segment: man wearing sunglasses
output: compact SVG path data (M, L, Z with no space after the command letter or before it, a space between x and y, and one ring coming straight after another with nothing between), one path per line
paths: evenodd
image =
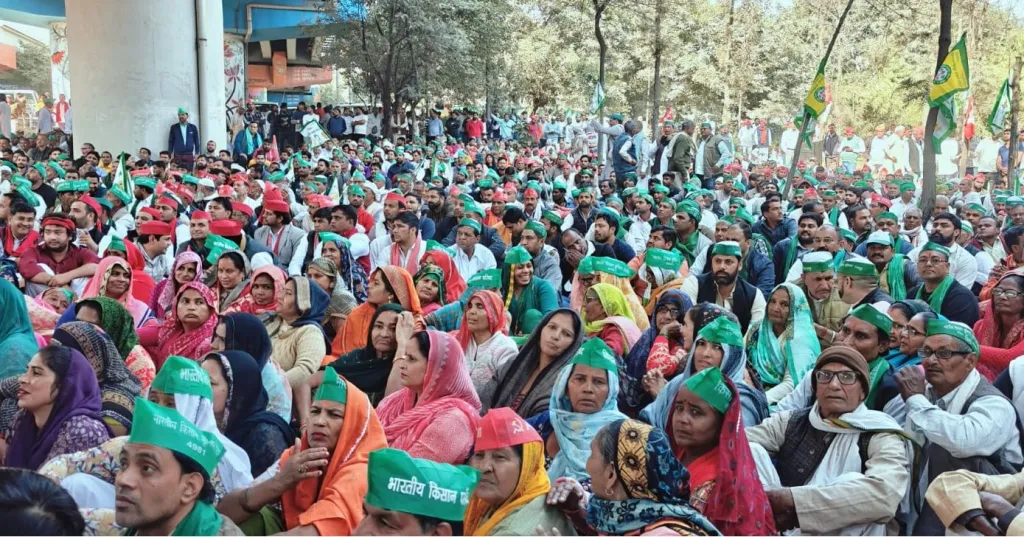
M896 375L901 395L906 400L907 414L905 429L922 449L922 459L927 461L913 478L923 491L943 472L966 470L990 475L1016 473L1024 460L1020 446L1020 424L1012 404L975 369L979 358L980 346L971 329L965 324L934 319L926 323L926 337L919 353L922 359L921 368L911 367L901 369ZM946 528L956 522L976 531L983 531L985 514L967 510L957 513L948 513L949 509L937 509L944 512L942 517L937 516L930 504L925 504L914 530L915 535L943 534Z

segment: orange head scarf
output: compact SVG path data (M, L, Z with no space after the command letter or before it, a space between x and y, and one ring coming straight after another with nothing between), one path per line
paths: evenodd
M446 297L448 302L454 302L460 298L467 288L467 285L454 263L451 257L442 251L434 250L429 250L424 254L421 264L429 260L442 270L444 277Z
M332 342L330 357L324 357L324 364L342 355L364 346L367 340L373 316L377 309L377 305L366 302L353 309ZM421 305L415 287L412 276L403 268L391 266L383 266L377 268L370 278L371 283L374 274L379 270L394 294L395 298L405 311L412 312L417 319L422 317Z
M294 488L285 492L281 498L285 523L288 530L301 526L314 525L320 535L350 535L363 517L363 500L368 489L367 476L368 453L387 446L383 428L366 395L352 384L347 382L347 400L342 428L318 492L318 479L305 479ZM279 463L283 466L294 450L294 446L283 453ZM303 450L310 448L307 435L303 434L301 444Z

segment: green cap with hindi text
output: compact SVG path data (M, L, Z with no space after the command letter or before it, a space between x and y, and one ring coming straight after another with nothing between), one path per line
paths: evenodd
M546 219L550 222L556 226L561 226L564 221L560 215L555 212L551 210L545 210L542 214L542 219Z
M470 277L467 283L467 287L471 289L501 289L501 271L498 269L489 269L480 271Z
M679 270L683 260L682 256L679 253L658 248L651 248L647 250L645 257L645 263L648 267L657 268L674 272Z
M140 187L147 188L151 190L155 190L157 183L155 179L146 177L139 177L134 180L135 186Z
M740 347L743 345L740 327L736 322L723 315L718 317L713 321L704 326L698 333L698 337L702 338L713 343L724 344Z
M471 202L466 202L464 208L464 212L467 214L473 213L478 215L482 218L486 217L485 216L485 210L477 203L475 201Z
M700 221L702 215L700 207L694 202L690 200L685 200L677 204L676 212L683 212L687 214L695 221Z
M891 331L892 327L892 319L887 314L880 311L872 305L868 304L863 304L851 310L850 316L869 323L881 330L888 335Z
M459 222L458 226L460 227L464 226L469 227L475 231L479 235L482 231L482 225L477 221L471 218L463 217Z
M507 250L504 260L504 264L509 265L515 265L524 264L532 261L532 257L528 251L522 246L517 246Z
M462 522L467 504L479 480L479 472L474 468L463 465L457 466L411 457L407 452L392 448L383 448L369 453L367 468L367 492L365 498L366 503L380 509L405 513L455 522Z
M570 364L580 364L605 370L613 374L617 374L617 368L614 354L604 341L596 337L587 340L580 348L572 360Z
M455 254L452 249L444 246L440 243L434 240L429 240L425 242L426 251L440 251L445 253L450 257L454 258Z
M718 412L724 414L733 398L733 394L726 383L720 369L716 366L703 370L693 375L684 382L685 387L703 399Z
M591 259L590 264L592 271L588 273L600 272L622 278L630 278L635 275L635 271L629 267L626 263L614 258L591 256L583 260Z
M946 247L937 243L928 241L922 248L919 254L928 251L933 251L944 255L948 260L950 257L950 250Z
M885 231L876 231L871 233L865 243L867 245L875 244L877 245L892 246L892 238L891 234Z
M132 429L128 440L128 444L144 444L156 446L173 451L195 462L205 471L208 477L212 475L226 450L215 435L201 430L187 420L175 409L163 407L137 396L135 402Z
M808 252L802 260L802 271L804 274L834 270L833 257L829 252Z
M838 273L849 276L867 276L878 277L878 271L873 263L865 258L857 257L847 257L839 268Z
M331 367L327 367L324 371L323 380L313 399L314 401L323 400L327 400L342 404L347 404L347 384L344 378L340 377L337 373L335 368Z
M530 230L537 234L539 238L544 239L547 237L547 231L544 225L537 221L531 220L525 224L524 230Z
M734 256L738 258L742 258L742 251L738 242L732 241L722 241L714 244L712 248L712 255Z
M179 356L172 356L168 357L153 381L151 387L157 389L166 394L183 394L200 396L213 401L213 396L210 378L208 374L196 361Z
M886 211L878 214L875 218L876 222L879 221L885 220L899 223L898 217L894 213Z
M971 328L964 324L943 319L929 319L926 324L926 336L941 335L948 335L965 343L975 355L980 353L980 346Z

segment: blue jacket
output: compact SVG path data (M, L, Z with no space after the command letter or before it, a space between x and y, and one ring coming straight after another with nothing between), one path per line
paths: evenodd
M201 144L200 144L198 128L194 124L188 123L186 127L186 137L183 139L179 123L174 123L169 129L168 150L172 155L181 154L197 155L200 151Z
M782 222L774 230L770 229L762 216L752 227L752 232L762 234L773 246L784 239L790 237L794 237L797 232L797 222L789 217L784 217Z
M331 116L327 122L326 129L332 138L343 138L346 128L346 122L344 116L339 116L337 117Z

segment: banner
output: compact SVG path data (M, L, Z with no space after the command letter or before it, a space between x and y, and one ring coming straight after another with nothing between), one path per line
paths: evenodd
M318 121L310 120L304 124L300 132L305 142L311 150L312 149L318 147L330 139L330 134L322 127Z
M940 146L943 141L952 134L956 127L956 105L954 97L949 97L940 103L938 107L938 114L932 140L932 142L935 154L941 154Z
M825 64L823 59L819 66L816 76L812 81L811 87L805 100L804 107L805 111L812 118L817 119L825 109L826 105L826 88L824 72Z

